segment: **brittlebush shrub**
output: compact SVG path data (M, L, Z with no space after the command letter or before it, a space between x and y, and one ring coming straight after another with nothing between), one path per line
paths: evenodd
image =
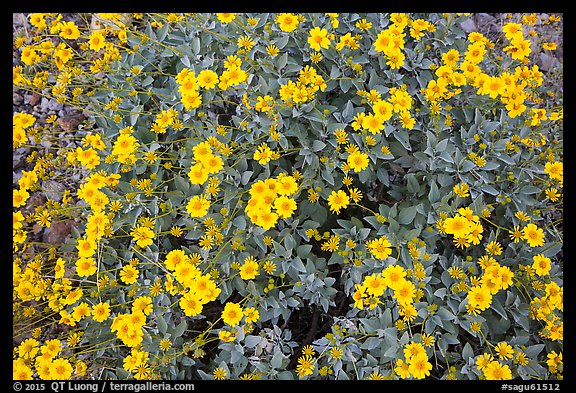
M562 167L562 61L556 55L560 16L510 14L486 33L462 30L471 14L254 14L27 14L26 30L14 36L13 91L62 106L42 116L24 111L13 113L13 152L28 151L13 190L14 379L561 379L563 371ZM57 243L41 236L66 222L70 233Z

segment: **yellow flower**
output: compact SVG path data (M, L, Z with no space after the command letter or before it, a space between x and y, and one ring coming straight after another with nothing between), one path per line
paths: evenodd
M548 274L551 268L551 262L550 258L545 257L542 253L537 255L533 256L533 262L532 267L538 276L543 276Z
M183 311L186 316L195 316L201 313L203 309L203 305L196 293L189 291L179 300L179 304Z
M226 370L222 367L218 367L213 371L213 375L215 380L223 380L227 378L228 374Z
M76 265L76 274L81 277L86 277L96 273L97 267L95 259L91 257L86 258L79 258L76 262L75 267Z
M278 55L279 53L279 49L276 45L272 44L266 47L266 52L272 57L274 57Z
M154 232L149 228L143 226L139 226L132 229L131 235L138 246L143 248L153 244Z
M97 30L93 32L92 33L89 38L89 48L97 52L104 48L105 44L106 44L105 40L105 36L98 30Z
M404 305L412 304L414 299L416 290L415 285L411 281L405 280L400 280L400 284L394 289L394 297L398 302L399 304Z
M315 368L314 361L315 363L315 358L311 356L307 355L305 355L298 358L298 364L296 368L296 372L299 377L301 378L308 375L312 375Z
M410 377L411 373L409 370L409 364L401 359L397 359L395 366L394 371L399 377L405 379Z
M203 88L208 89L212 89L218 84L219 80L218 76L215 71L209 70L203 70L198 74L197 79L198 85Z
M216 15L219 21L224 24L230 23L232 21L236 18L236 13L216 13Z
M368 155L357 150L349 155L347 159L347 163L354 172L359 172L367 168L369 163L369 159Z
M550 177L550 178L561 181L563 180L563 163L558 161L553 161L555 162L547 162L545 165L545 171Z
M518 226L514 226L513 230L509 231L511 240L515 243L519 242L522 238L523 240L523 234L521 229L520 231L520 227L517 225Z
M295 30L299 26L300 22L297 15L290 13L282 13L277 16L275 20L278 24L281 30L287 32L291 32Z
M398 289L402 286L405 279L407 273L403 267L398 265L388 265L384 270L382 274L386 284L389 287L394 291Z
M535 224L530 223L526 225L523 229L523 239L527 241L530 247L538 247L544 245L545 242L544 237L544 233L542 229L537 227Z
M254 279L258 274L258 268L259 268L258 264L255 260L254 257L251 256L247 258L246 259L243 264L240 268L240 275L243 280L245 280Z
M296 201L294 199L283 196L278 196L274 201L274 207L276 210L276 212L280 218L287 218L292 216L297 207Z
M254 40L250 37L245 35L240 37L239 37L237 41L237 45L242 49L247 50L245 51L250 51L254 45Z
M492 301L492 295L489 289L486 286L478 285L473 286L468 292L467 297L469 305L478 309L482 311L488 308Z
M328 48L330 44L330 40L328 37L328 30L318 27L314 27L309 33L308 42L311 48L316 51L320 51L322 47L323 48Z
M511 370L507 364L502 364L496 360L494 360L487 365L483 371L485 376L487 380L508 380L512 378Z
M488 353L484 353L484 354L478 356L476 359L475 363L478 370L483 371L487 366L487 365L491 363L494 359L492 355Z
M260 318L259 312L256 308L252 307L248 307L244 310L245 320L248 323L252 323L257 322Z
M369 114L362 116L362 120L361 127L369 131L373 134L377 134L381 132L385 127L384 122L386 121L386 117L382 116L377 113L369 113ZM393 112L390 112L390 116L391 114Z
M492 241L486 245L486 251L488 254L495 255L501 255L503 251L502 248L502 247L499 242L493 241Z
M59 380L67 380L72 376L73 368L69 361L66 359L61 358L57 358L51 362L50 367L50 375L52 379Z
M417 379L422 379L430 375L430 371L432 368L432 364L428 360L426 353L410 358L409 362L408 370L413 377Z
M468 184L464 183L460 183L462 184L458 184L454 185L453 190L453 192L457 195L462 198L464 198L470 195L469 192L469 188Z
M384 292L387 287L385 279L379 274L374 273L369 275L364 278L363 287L365 288L365 292L372 296L377 297L381 296ZM361 294L363 292L356 292Z
M448 234L452 234L456 238L462 238L462 237L466 238L470 232L471 228L471 224L467 218L459 214L451 218L446 218L443 223L443 227L444 231Z
M108 303L104 302L100 302L92 307L92 317L95 321L100 322L102 322L107 319L110 314L110 306Z
M187 212L189 213L191 217L203 217L207 214L210 207L210 203L204 195L196 195L191 198L186 207Z
M371 253L378 259L382 260L388 258L391 254L392 250L391 249L391 244L388 238L384 235L380 237L366 242L366 246Z
M503 360L511 359L513 356L515 351L513 347L507 343L505 342L500 342L494 347L495 351L500 359Z
M124 266L120 272L120 277L122 281L126 284L132 284L136 282L138 278L139 273L138 269L133 266L129 264Z
M348 195L342 189L337 191L332 191L328 198L328 203L331 211L339 215L341 209L345 208L350 204L350 199Z
M238 325L242 318L244 314L242 309L240 305L236 303L231 302L227 302L221 315L224 322L225 323L231 326Z
M303 346L301 351L302 353L302 355L309 356L314 356L316 353L315 349L310 345L307 345Z
M547 188L545 191L546 196L550 201L555 202L561 197L561 195L556 188L552 187L551 188Z

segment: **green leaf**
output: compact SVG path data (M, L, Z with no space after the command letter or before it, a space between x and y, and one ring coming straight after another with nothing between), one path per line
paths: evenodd
M168 327L166 322L163 316L159 316L157 319L157 323L159 331L162 334L166 334Z
M354 116L354 107L351 100L349 100L344 107L344 108L342 112L342 120L347 122L352 120Z
M493 299L493 301L491 305L491 308L501 316L502 318L507 320L508 318L508 316L499 299Z
M474 352L472 346L467 342L464 347L462 352L462 356L463 360L467 363L469 359L473 358L474 356Z
M528 358L533 359L545 348L545 344L537 344L530 346L525 349L524 352Z
M519 192L523 194L529 195L533 194L537 194L541 192L542 190L538 187L531 185L527 185L523 187L522 187Z
M347 78L344 78L339 80L339 85L341 89L344 93L348 92L348 91L352 85L352 84L351 80Z
M287 65L288 57L288 53L285 53L280 56L279 56L277 60L276 65L278 69L279 70L283 68Z
M473 162L467 159L465 159L460 169L461 172L464 173L468 172L477 166L476 165L474 162Z
M360 349L364 349L369 351L381 345L381 338L377 337L369 337L361 344Z
M480 189L485 192L494 196L497 196L499 193L498 189L497 191L493 186L486 184L484 184L480 186Z
M297 243L293 236L291 235L287 235L284 240L284 245L286 249L287 253L288 252L292 250L296 247Z
M308 257L312 249L312 245L308 244L304 244L297 247L296 252L298 257L302 259Z
M282 367L283 360L287 358L286 357L280 350L276 350L274 353L270 362L270 366L274 369L278 369Z
M408 206L410 207L401 208L397 220L399 224L404 225L411 224L414 219L416 215L417 211L417 206Z
M432 180L430 183L430 190L428 194L428 198L431 204L432 204L438 201L441 197L436 181Z
M173 335L174 338L182 336L183 334L187 329L187 322L186 320L182 320L179 325L178 324L174 330Z
M174 182L177 190L181 191L185 194L188 194L188 192L190 188L191 183L188 181L183 177L177 174L174 178Z
M411 194L416 194L419 192L420 188L418 181L415 175L413 174L406 174L405 178L407 182L407 191Z
M144 87L148 86L153 83L154 79L152 76L149 75L145 77L141 83L141 86Z
M401 143L404 148L409 151L411 151L411 146L409 140L409 136L408 132L404 130L400 130L400 131L393 132L393 135L397 141Z
M257 345L262 341L262 337L253 335L247 335L244 342L245 342L246 347L250 348L254 348Z
M322 150L326 147L326 143L323 142L318 140L314 140L312 146L312 151L317 152Z
M297 258L292 259L291 264L292 267L299 272L306 272L306 268L302 261L299 257L295 257Z
M562 250L563 246L563 244L558 242L554 244L545 250L543 253L545 257L551 258L557 254Z
M195 36L196 37L192 37L191 42L191 46L192 52L196 55L198 55L200 52L200 38Z
M275 40L275 42L276 46L280 49L282 49L285 47L289 40L290 36L289 34L284 34L286 35L281 36Z
M442 320L452 320L456 319L456 316L451 312L444 307L439 307L439 308L436 313Z
M247 225L246 219L243 215L239 215L241 216L238 216L232 220L232 225L241 230L245 230Z

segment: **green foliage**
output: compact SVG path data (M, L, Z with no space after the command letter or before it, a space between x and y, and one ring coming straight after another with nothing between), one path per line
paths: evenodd
M462 30L469 14L260 14L86 14L78 37L72 37L56 14L29 14L32 35L15 39L22 67L14 67L14 90L38 94L86 114L77 128L67 129L54 116L41 123L21 112L14 117L14 152L30 147L41 152L43 139L52 142L46 158L31 155L34 166L14 188L14 228L15 379L51 377L125 379L422 379L553 379L562 377L563 320L562 215L562 63L542 71L535 62L552 49L550 35L560 18L513 15L489 35ZM37 348L58 337L63 349L45 362L67 362L71 370L47 372L22 342ZM40 184L47 179L76 179L75 189L30 208L29 195L49 193ZM32 234L65 221L72 222L71 236L57 245L35 240ZM64 330L57 336L47 329L47 323ZM59 51L70 49L70 60L62 61ZM103 47L93 39L102 32ZM45 210L51 219L41 221Z

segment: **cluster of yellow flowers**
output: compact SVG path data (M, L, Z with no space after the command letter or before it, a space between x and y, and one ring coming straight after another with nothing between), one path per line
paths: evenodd
M476 365L478 370L482 371L484 378L488 380L508 380L512 379L512 372L508 364L502 363L500 360L494 359L493 355L489 353L485 353L479 356L476 360ZM512 347L505 343L509 347L513 351ZM506 355L502 358L506 359L508 356ZM509 356L512 357L511 353Z
M265 180L259 180L251 186L249 191L250 197L245 208L246 213L253 223L267 230L276 225L278 219L283 219L291 217L294 213L297 207L296 201L293 197L298 190L298 185L294 177L283 173L274 178L270 178Z
M481 70L479 65L485 57L487 50L494 47L493 43L479 32L473 32L468 35L469 43L463 55L455 49L451 49L442 55L443 62L440 66L432 65L437 79L430 80L426 88L422 89L422 92L429 102L433 112L438 110L439 101L448 99L462 92L462 86L469 85L474 87L479 95L486 95L493 99L500 99L505 106L511 119L528 110L524 102L529 99L537 100L525 90L540 86L543 82L542 73L536 64L529 68L525 66L516 66L513 73L504 69L500 75L490 75ZM519 24L509 23L502 28L508 39L514 43L504 49L505 53L510 53L513 58L525 59L530 52L530 41L524 39ZM538 125L546 116L546 110L540 109L534 112L531 125ZM557 113L550 116L558 117Z
M384 295L386 289L390 288L398 305L400 315L406 320L410 321L416 317L417 311L414 305L414 301L418 295L416 285L411 281L407 279L407 272L401 265L393 264L388 266L378 273L373 273L364 277L363 282L355 285L355 291L353 295L354 307L362 309L366 306L373 309L381 302L379 298Z
M33 170L29 171L23 170L20 178L18 181L18 188L13 190L13 208L19 208L25 205L30 196L30 190L38 183L38 169L42 164L36 163ZM17 113L13 115L13 126L14 148L18 147L25 143L27 139L25 133L25 129L33 125L36 120L34 116L24 113ZM26 233L23 229L23 223L25 219L24 215L21 210L13 212L13 246L16 251L18 249L18 245L24 243L26 239Z
M129 166L137 161L136 154L140 145L136 137L135 138L132 134L134 130L132 126L128 126L119 130L119 134L112 147L112 151L110 155L110 159L114 159L118 162Z
M479 217L468 207L461 207L453 217L448 217L443 211L436 223L438 230L442 233L452 235L454 244L459 248L466 248L471 245L478 245L482 239L482 234L484 230Z
M561 161L548 161L545 165L544 171L548 174L550 178L558 182L560 187L563 187L563 162Z
M26 129L32 126L36 122L36 118L31 114L18 112L13 115L13 148L17 148L23 145L27 142Z
M400 377L404 379L412 377L416 379L422 379L429 375L433 365L429 362L429 358L425 346L421 343L412 341L405 345L403 352L404 359L398 358L393 371Z
M273 160L277 160L280 156L279 152L272 149L265 143L261 143L258 147L254 152L253 157L259 164L264 165Z
M410 113L413 103L413 98L407 93L405 84L399 88L394 87L389 90L390 97L386 99L382 98L381 93L373 89L369 91L359 90L357 94L371 104L372 112L368 113L364 112L359 112L354 116L354 120L351 125L355 131L361 130L365 130L369 132L373 135L381 133L386 126L386 122L395 115L403 128L412 129L415 124L415 120Z
M214 153L210 144L207 140L194 146L193 151L193 155L194 161L189 170L188 175L192 184L203 185L208 180L209 176L218 173L224 166L224 162L222 158Z
M392 246L387 236L383 235L378 238L375 238L366 242L366 248L373 254L375 258L382 260L388 258L391 254L392 250L391 248Z
M181 101L183 104L185 109L189 111L199 107L202 103L202 97L199 89L214 89L219 82L222 84L222 80L218 77L217 73L211 70L203 70L196 76L195 72L189 68L184 68L177 74L175 79L178 84L178 90L181 95ZM246 74L238 74L234 79L234 84L241 83L240 79L244 80ZM163 123L171 123L172 116L168 113L167 121ZM164 127L160 127L158 133L162 133L166 132Z
M467 292L467 302L466 307L469 314L476 314L489 308L492 302L492 297L501 290L509 288L513 283L514 274L508 266L502 266L490 255L480 259L483 270L481 277L472 279L473 285Z
M551 281L544 286L544 294L540 297L535 297L530 304L531 310L530 314L535 320L542 321L545 325L540 332L540 335L550 340L563 340L563 325L562 316L557 314L563 311L563 288L553 281Z
M390 16L393 23L379 33L373 45L375 50L379 53L383 53L387 60L387 63L391 69L395 69L401 67L404 63L405 56L403 52L405 41L405 35L404 30L408 24L408 15L404 14L395 14Z
M150 367L149 360L149 353L143 350L138 347L132 347L130 354L125 357L123 361L123 368L133 374L135 380L139 380L152 379L153 375Z
M180 285L182 289L177 290L174 283L170 283L170 291L183 294L179 301L179 305L187 316L194 316L200 314L205 304L216 299L221 291L209 273L204 273L195 265L199 262L199 258L192 259L182 250L176 249L170 251L165 258L165 266Z
M87 366L82 360L77 360L73 367L69 359L59 356L64 349L62 341L58 339L53 339L47 340L42 346L35 338L30 338L21 342L16 349L18 355L17 359L13 360L13 368L14 380L31 380L35 369L41 379L46 380L69 380L73 373L78 376L84 376Z
M242 308L241 304L228 301L224 306L221 317L226 326L219 330L219 339L225 342L231 342L235 340L239 333L238 328L243 329L244 333L250 332L253 326L252 324L261 318L257 309L253 307L248 307ZM244 323L242 327L239 326L243 319Z
M525 38L522 28L522 24L518 23L510 22L505 24L502 28L506 38L509 42L509 45L503 48L503 51L509 54L513 59L518 60L524 60L530 55L531 51L531 45L530 40Z
M318 74L315 68L307 65L299 72L298 80L295 82L290 80L285 84L281 84L279 90L280 98L286 105L301 104L313 100L317 91L324 91L327 86L322 75Z

